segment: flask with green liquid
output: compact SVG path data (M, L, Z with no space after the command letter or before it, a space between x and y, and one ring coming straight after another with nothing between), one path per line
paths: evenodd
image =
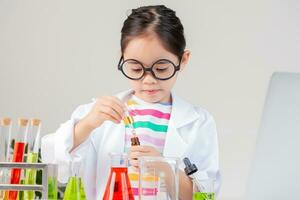
M80 164L79 161L73 161L70 166L71 166L72 175L69 179L64 195L64 200L71 200L69 199L76 200L86 200L86 195L85 193L83 181L79 175Z

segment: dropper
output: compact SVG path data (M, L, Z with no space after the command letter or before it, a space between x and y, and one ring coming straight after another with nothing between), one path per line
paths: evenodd
M136 146L140 145L139 138L137 136L135 129L133 125L134 121L133 117L131 116L128 110L128 109L127 105L125 111L125 116L123 120L126 126L127 125L128 125L132 134L131 141L131 146Z
M195 174L198 170L197 166L196 165L191 163L189 159L186 156L183 160L183 161L185 165L184 172L185 170L186 175L190 176L199 188L200 190L205 191L205 190L204 186L200 183L198 179L195 175Z

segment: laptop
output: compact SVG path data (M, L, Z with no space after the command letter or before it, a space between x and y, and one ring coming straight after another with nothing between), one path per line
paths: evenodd
M252 162L252 167L250 172L246 196L246 200L288 200L286 199L300 200L300 73L291 73L277 72L272 75L269 86L266 98L260 126L258 134L254 158Z

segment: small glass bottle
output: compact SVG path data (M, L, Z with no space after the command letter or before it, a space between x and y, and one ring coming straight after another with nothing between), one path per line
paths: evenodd
M205 179L201 179L199 176L198 169L195 164L192 164L188 158L184 158L183 161L185 165L185 169L184 170L186 174L187 175L192 178L193 186L193 200L214 200L214 180L209 178Z

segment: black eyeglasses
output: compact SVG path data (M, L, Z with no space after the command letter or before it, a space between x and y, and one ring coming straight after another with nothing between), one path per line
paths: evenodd
M151 67L147 68L145 68L143 64L139 61L134 59L127 59L123 61L123 57L122 55L118 64L118 70L119 70L128 78L132 80L138 80L142 78L145 74L147 72L151 72L151 73L156 79L161 80L167 80L173 77L176 73L176 72L180 70L181 59L181 57L178 65L176 65L171 61L167 59L160 59L153 63Z

